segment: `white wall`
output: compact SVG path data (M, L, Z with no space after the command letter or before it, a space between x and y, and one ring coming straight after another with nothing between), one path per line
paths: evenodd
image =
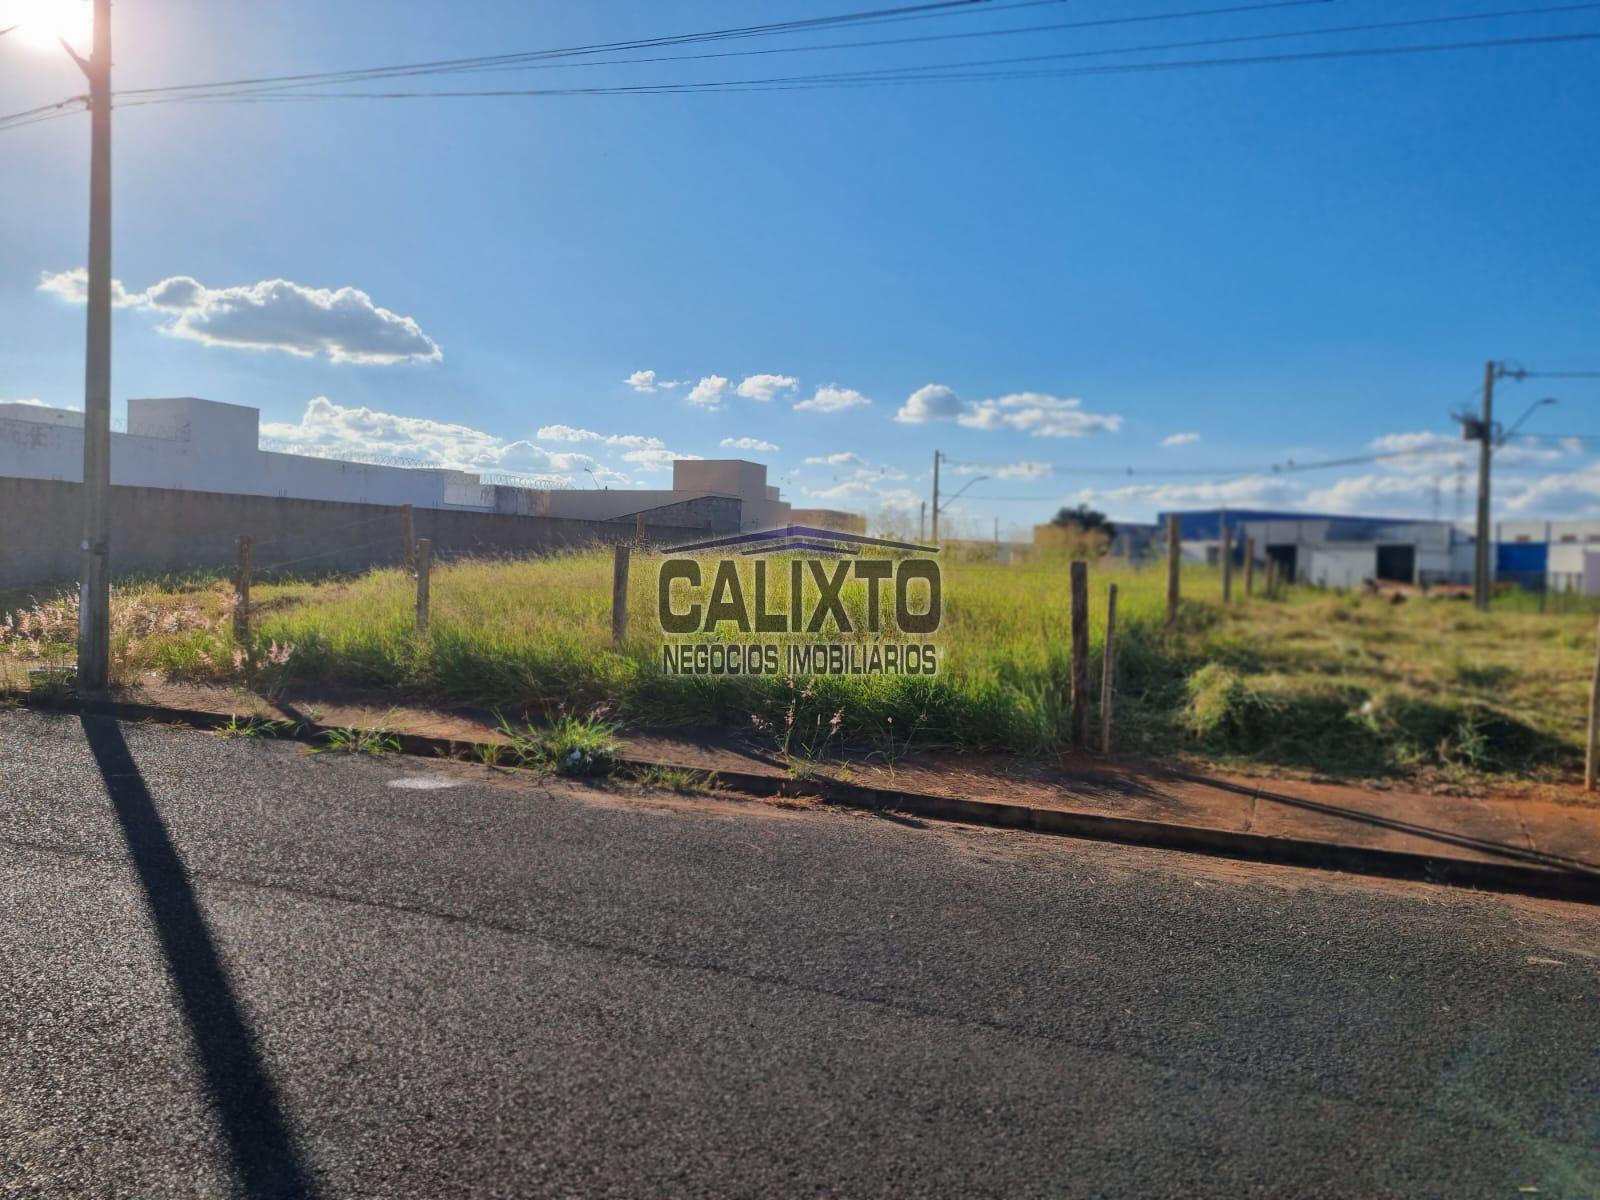
M1344 546L1312 547L1306 558L1303 575L1307 581L1320 586L1342 589L1360 588L1365 580L1376 577L1377 546L1369 543Z
M373 464L260 450L258 409L188 397L129 399L127 433L112 433L112 482L131 486L436 508L495 510L497 489L470 472ZM741 460L679 460L673 464L673 490L588 489L528 491L528 515L604 520L705 496L729 496L740 500L742 529L758 530L788 523L790 507L767 482L765 465ZM81 478L83 445L82 412L6 402L0 405L0 476L71 481Z

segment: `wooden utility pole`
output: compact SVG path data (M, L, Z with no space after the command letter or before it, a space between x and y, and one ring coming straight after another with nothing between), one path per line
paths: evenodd
M403 555L402 560L404 569L409 573L415 570L415 538L414 515L412 504L402 505L402 521Z
M1493 420L1493 390L1498 371L1497 363L1491 361L1486 363L1483 387L1481 424L1478 430L1480 444L1476 528L1474 584L1474 604L1480 611L1487 611L1490 605L1492 587L1490 573L1490 481L1492 454Z
M419 633L426 633L429 626L430 612L431 539L421 539L416 542L416 628Z
M1100 691L1100 749L1102 754L1110 754L1113 714L1115 655L1115 625L1118 588L1115 582L1108 585L1107 611Z
M1600 731L1600 637L1597 637L1596 659L1591 682L1588 719L1586 749L1585 790L1591 792L1595 791L1597 771L1600 767Z
M1177 618L1179 599L1179 575L1181 551L1180 536L1180 521L1178 513L1168 514L1166 531L1167 545L1167 619L1169 623L1175 622Z
M1087 749L1091 701L1090 694L1088 604L1088 570L1086 561L1075 559L1070 565L1071 694L1071 733L1073 745L1080 749Z
M927 500L923 500L920 504L919 519L919 527L918 540L921 541L925 540L926 534Z
M1247 536L1244 542L1244 589L1247 599L1253 595L1255 545L1253 537Z
M932 484L932 544L937 546L939 542L939 506L940 468L941 452L936 450L934 454Z
M252 570L252 538L242 535L237 540L237 564L235 584L235 605L233 619L235 641L241 648L248 645L250 633L250 601Z
M110 495L111 309L112 244L111 239L111 37L110 0L94 0L94 30L90 57L86 60L67 47L88 80L91 121L90 218L87 279L85 399L82 483L82 523L77 684L82 691L102 691L109 685L110 647Z
M1225 606L1231 604L1232 580L1232 533L1225 510L1221 513L1220 544L1220 552L1222 572L1222 601Z
M628 616L628 589L630 558L630 548L625 544L617 544L614 549L614 563L611 625L614 645L622 646L626 640Z

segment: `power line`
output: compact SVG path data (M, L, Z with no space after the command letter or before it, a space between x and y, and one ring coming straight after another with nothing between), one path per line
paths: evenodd
M436 74L688 62L732 58L957 41L1245 13L1328 4L1338 0L1267 0L1260 2L1167 13L1157 13L1013 27L844 42L817 43L679 55L625 58L579 58L566 52L534 51L512 56L515 61L461 61L451 65L426 64L361 69L328 73L322 78L286 77L284 81L263 81L274 86L255 89L262 92L287 90L321 82L357 82L380 78L396 78ZM1035 6L1040 3L1059 3L1063 0L1026 0L1022 3L991 5L981 10L985 14ZM182 85L183 89L234 89L238 84L228 82L209 85ZM125 92L121 94L163 94L181 89L152 88Z
M255 87L255 83L376 78L380 72L442 68L578 53L592 48L529 52L490 59L447 60L401 68L371 68L361 72L269 77L244 82L232 92L218 90L227 84L202 84L123 91L123 108L153 103L274 101L336 99L402 99L541 96L572 96L774 90L815 90L825 88L937 82L1043 78L1428 53L1485 48L1600 40L1600 32L1549 35L1403 46L1362 47L1281 54L1034 70L974 70L1018 63L1150 51L1286 37L1316 36L1370 29L1592 9L1595 3L1579 3L1530 9L1271 33L1202 40L907 67L884 67L852 72L650 84L622 84L587 87L371 92L307 92ZM950 15L946 10L969 6L982 0L946 0L942 3L783 23L654 39L662 43L785 31L822 22L904 19L911 15ZM1276 0L1272 3L1108 19L1102 23L1158 20L1332 2L1328 0ZM62 116L78 97L0 118L0 131ZM1061 0L1023 0L1020 5L985 7L989 11ZM596 46L613 47L624 43L603 43ZM987 34L1003 31L966 31Z
M1140 52L1153 52L1354 33L1593 10L1600 7L1600 2L1588 2L1422 18L1329 26L1117 47L1089 49L948 63L885 68L803 77L829 80L856 77L881 77L926 71L1098 57ZM693 61L702 59L904 44L940 40L960 40L1174 18L1321 4L1330 0L1281 0L1277 3L1236 6L1225 9L1197 10L1193 12L1062 23L864 42L827 44L648 58L591 60L577 63L532 64L540 68Z
M1409 449L1304 462L1288 460L1278 463L1249 466L1194 468L1148 467L1090 467L1061 464L1042 464L1053 476L1072 477L1164 479L1174 477L1221 483L1251 478L1278 477L1328 469L1415 458L1454 459L1458 465L1472 450L1465 442L1459 448L1437 444ZM1519 440L1542 441L1578 440L1600 442L1600 435L1574 434L1530 434L1515 435ZM968 498L988 501L1035 503L1052 501L1056 496L1012 496L981 495ZM992 465L962 460L946 460L949 466L994 470Z
M609 85L587 87L369 92L303 92L280 97L224 94L203 97L212 101L235 100L374 99L383 100L583 96L642 94L687 94L748 91L815 90L924 83L1042 79L1144 73L1173 70L1418 55L1482 49L1593 42L1600 41L1600 31L1401 46L1379 46L1277 54L1021 71L962 72L951 69L956 63L910 75L907 68L882 68L875 71L834 75L788 76L682 83ZM153 98L135 103L155 104L182 101L185 97Z
M1142 477L1160 478L1179 477L1223 480L1253 476L1289 475L1312 471L1418 457L1446 457L1463 451L1438 445L1299 463L1292 459L1277 463L1242 466L1195 468L1147 467L1088 467L1060 464L1043 464L1054 474L1069 476L1119 477L1129 478ZM984 469L987 464L950 460L950 465Z
M1015 0L1008 4L991 4L986 0L936 0L936 2L802 19L681 34L467 58L445 59L377 67L259 77L128 90L121 94L132 95L210 90L283 83L322 83L394 75L435 73L538 60L739 38L766 36L853 24L873 24L945 14L959 9L988 11L1066 2L1062 0Z

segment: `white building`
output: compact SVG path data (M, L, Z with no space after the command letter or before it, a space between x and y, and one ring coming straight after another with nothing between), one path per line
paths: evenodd
M790 507L766 481L766 465L738 460L675 460L672 489L649 490L511 486L464 471L380 462L357 462L261 449L258 409L190 397L129 399L126 432L112 434L111 471L113 484L169 489L600 520L620 519L659 509L703 502L702 510L731 515L736 500L739 528L751 530L787 523ZM0 403L0 476L75 481L82 477L83 413L32 404Z

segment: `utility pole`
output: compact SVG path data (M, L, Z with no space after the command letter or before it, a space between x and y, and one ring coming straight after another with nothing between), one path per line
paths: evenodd
M925 541L926 535L927 500L923 500L920 505L919 516L919 526L918 541Z
M109 684L110 527L111 279L112 253L111 228L111 0L94 0L93 48L87 61L66 46L88 79L91 122L90 215L88 262L84 439L82 482L83 523L79 616L77 685L83 691L103 691Z
M936 450L934 454L932 488L932 545L939 545L939 515L940 509L939 496L941 451Z
M1474 585L1474 604L1479 611L1487 611L1490 605L1491 590L1490 571L1490 479L1493 443L1493 392L1499 366L1492 360L1485 364L1481 422L1477 430L1480 445L1476 529Z

